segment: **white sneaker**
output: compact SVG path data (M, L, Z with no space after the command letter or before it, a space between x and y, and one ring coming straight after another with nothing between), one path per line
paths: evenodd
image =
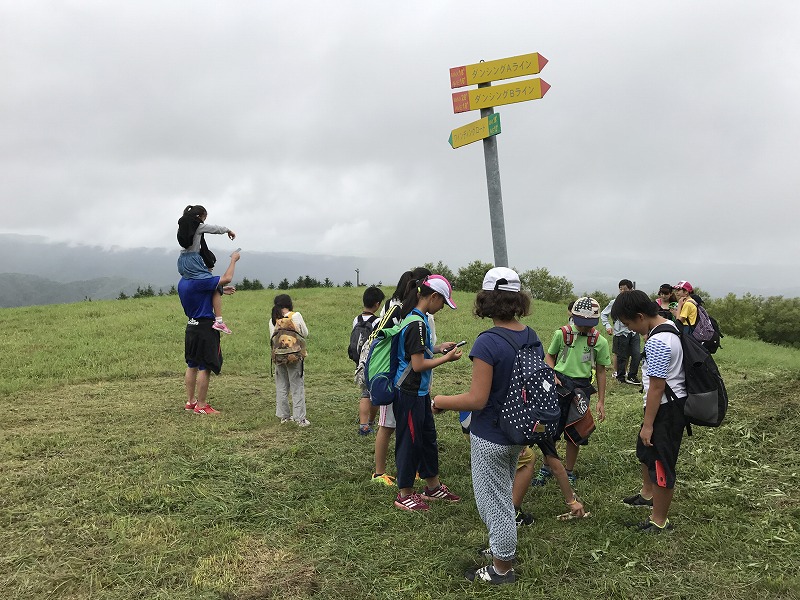
M281 424L285 424L290 422L293 420L290 418L281 418L280 423Z
M301 420L296 422L299 427L307 427L311 425L311 422L308 420L304 418Z

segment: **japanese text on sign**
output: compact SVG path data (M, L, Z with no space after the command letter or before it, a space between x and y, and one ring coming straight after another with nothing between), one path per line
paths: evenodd
M450 68L451 88L462 87L466 85L484 83L492 81L535 74L539 73L548 62L545 57L537 53L523 55L457 67Z

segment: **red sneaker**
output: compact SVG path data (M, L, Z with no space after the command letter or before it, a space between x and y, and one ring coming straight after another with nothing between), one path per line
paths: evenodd
M460 501L460 497L452 493L444 484L440 484L440 486L434 490L429 490L426 485L420 497L426 501L441 500L452 502L456 502Z
M197 404L196 400L195 402L187 402L185 405L185 410L188 411L193 411L195 408Z
M194 414L205 415L217 414L220 412L212 408L210 404L208 404L204 407L200 408L195 406L193 410Z
M396 507L404 510L413 511L425 511L429 510L429 506L422 499L418 493L413 493L404 497L398 494L394 503Z

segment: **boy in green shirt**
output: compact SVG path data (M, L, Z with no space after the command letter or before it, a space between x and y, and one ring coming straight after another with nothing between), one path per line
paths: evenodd
M599 322L600 308L599 304L594 298L582 297L574 302L571 313L572 320L566 327L566 331L561 328L555 331L545 356L545 362L556 371L556 383L570 392L580 388L585 392L587 398L596 391L598 395L595 414L598 421L603 421L605 417L604 405L606 381L605 368L611 364L608 341L593 328ZM570 481L574 485L576 478L573 472L580 447L565 436L567 446L564 464ZM565 428L573 394L562 395L561 410L561 418L556 436L558 440ZM544 465L532 483L535 487L543 485L552 474ZM592 367L596 368L597 382L597 390L592 385Z

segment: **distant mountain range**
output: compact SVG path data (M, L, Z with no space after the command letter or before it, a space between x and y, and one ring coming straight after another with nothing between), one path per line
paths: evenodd
M152 286L156 293L161 289L166 293L179 279L176 267L178 249L152 248L125 249L51 242L44 237L0 233L0 258L5 272L0 290L0 307L9 307L118 298L121 291L130 296L140 287ZM576 295L597 290L614 293L618 279L629 276L640 289L654 293L663 282L661 273L678 273L714 297L721 297L731 292L739 296L748 292L758 296L781 295L788 297L800 297L800 265L755 265L706 263L696 256L682 265L655 265L638 253L610 265L590 261L562 264L557 253L549 261L514 265L523 270L545 266L555 275L567 277L573 284ZM284 277L291 283L307 275L320 281L328 278L338 286L346 282L394 286L400 273L426 261L437 263L440 259L436 253L423 260L381 256L365 258L289 253L251 252L245 249L237 266L234 282L257 279L266 287L271 282L277 286ZM218 258L217 271L227 268L227 257L231 249L230 244L223 247L211 246ZM455 272L472 260L490 261L489 257L474 256L462 264L447 264Z
M100 247L48 242L44 237L2 234L0 238L0 256L7 273L2 274L3 284L0 288L0 307L22 306L117 298L121 292L131 296L138 287L145 288L150 284L157 293L161 288L165 293L180 280L176 267L178 251L158 248L106 249ZM243 252L236 270L235 282L241 282L243 278L257 279L266 287L271 282L276 285L285 278L291 283L306 275L322 281L327 277L339 286L346 281L373 284L394 285L399 274L408 267L399 262L379 257L365 258L322 256L293 253ZM228 265L227 257L230 251L211 247L218 257L217 270L221 273Z

